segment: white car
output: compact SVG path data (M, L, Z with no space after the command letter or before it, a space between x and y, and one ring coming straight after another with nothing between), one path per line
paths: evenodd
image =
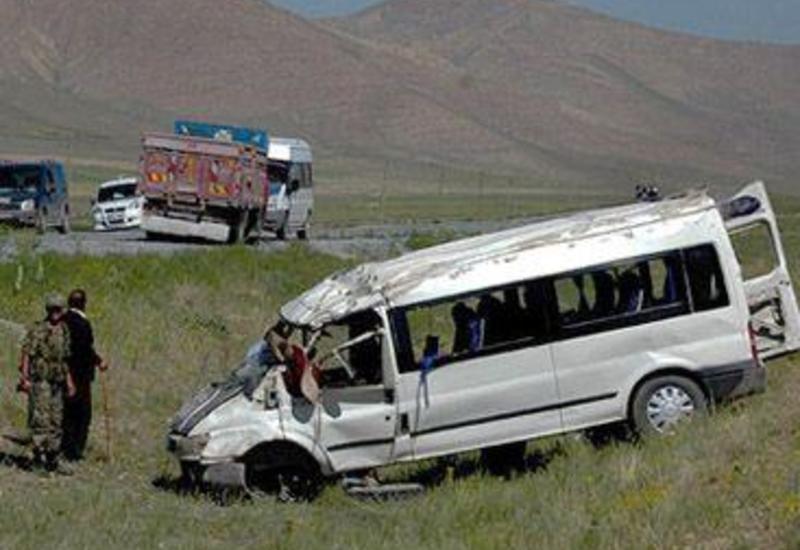
M481 449L488 460L518 463L529 439L625 422L640 433L669 433L678 423L710 410L715 403L764 389L767 378L763 360L800 349L800 316L773 212L763 184L757 183L723 204L699 191L666 200L591 211L446 244L334 275L280 309L282 322L268 338L287 360L283 366L267 345L252 348L245 363L224 383L213 385L184 405L171 426L167 446L190 476L218 485L242 485L256 493L274 491L286 499L314 496L321 479L360 470ZM745 279L730 235L760 229L770 236L774 262L757 277Z
M105 231L119 229L130 229L140 227L144 203L144 197L138 193L138 180L134 177L126 177L102 183L99 187L91 212L95 231Z

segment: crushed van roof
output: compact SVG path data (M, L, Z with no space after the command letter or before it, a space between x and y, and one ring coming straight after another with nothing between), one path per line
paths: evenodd
M715 202L703 191L692 191L683 195L657 202L633 204L586 211L547 219L517 228L455 241L404 255L384 262L364 264L351 270L335 274L281 308L281 316L292 324L314 328L336 321L358 311L383 305L404 305L427 301L446 296L431 291L438 279L446 287L451 287L450 282L482 265L510 262L522 253L561 243L568 243L700 213L715 208ZM497 281L500 285L514 282L514 269L507 269L507 281Z

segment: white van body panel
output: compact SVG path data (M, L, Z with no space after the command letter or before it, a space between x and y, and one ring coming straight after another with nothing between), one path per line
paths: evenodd
M415 459L447 454L528 438L528 433L552 433L561 430L561 417L558 408L553 408L559 401L554 369L547 345L506 353L499 362L497 357L484 357L435 369L425 374L417 371L400 375L398 393L401 414L407 414L410 422L409 431ZM492 423L484 421L488 417L495 419Z

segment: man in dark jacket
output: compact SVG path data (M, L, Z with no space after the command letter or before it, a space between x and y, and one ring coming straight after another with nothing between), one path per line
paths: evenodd
M92 402L91 387L95 374L95 368L106 369L107 365L95 351L92 327L85 313L87 300L85 291L77 289L71 292L68 298L69 309L63 318L70 332L71 353L68 362L70 373L75 384L75 394L65 402L62 448L66 458L70 460L80 460L83 456L87 442L92 413Z

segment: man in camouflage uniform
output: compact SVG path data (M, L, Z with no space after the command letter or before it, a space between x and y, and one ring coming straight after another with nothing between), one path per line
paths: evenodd
M67 365L70 347L69 331L63 321L63 316L66 305L64 299L57 295L49 295L46 301L47 317L33 326L27 334L23 342L20 370L20 388L28 393L29 399L28 422L33 448L34 467L62 474L70 474L69 469L59 462L62 434L63 411L66 396L74 394L75 390Z

